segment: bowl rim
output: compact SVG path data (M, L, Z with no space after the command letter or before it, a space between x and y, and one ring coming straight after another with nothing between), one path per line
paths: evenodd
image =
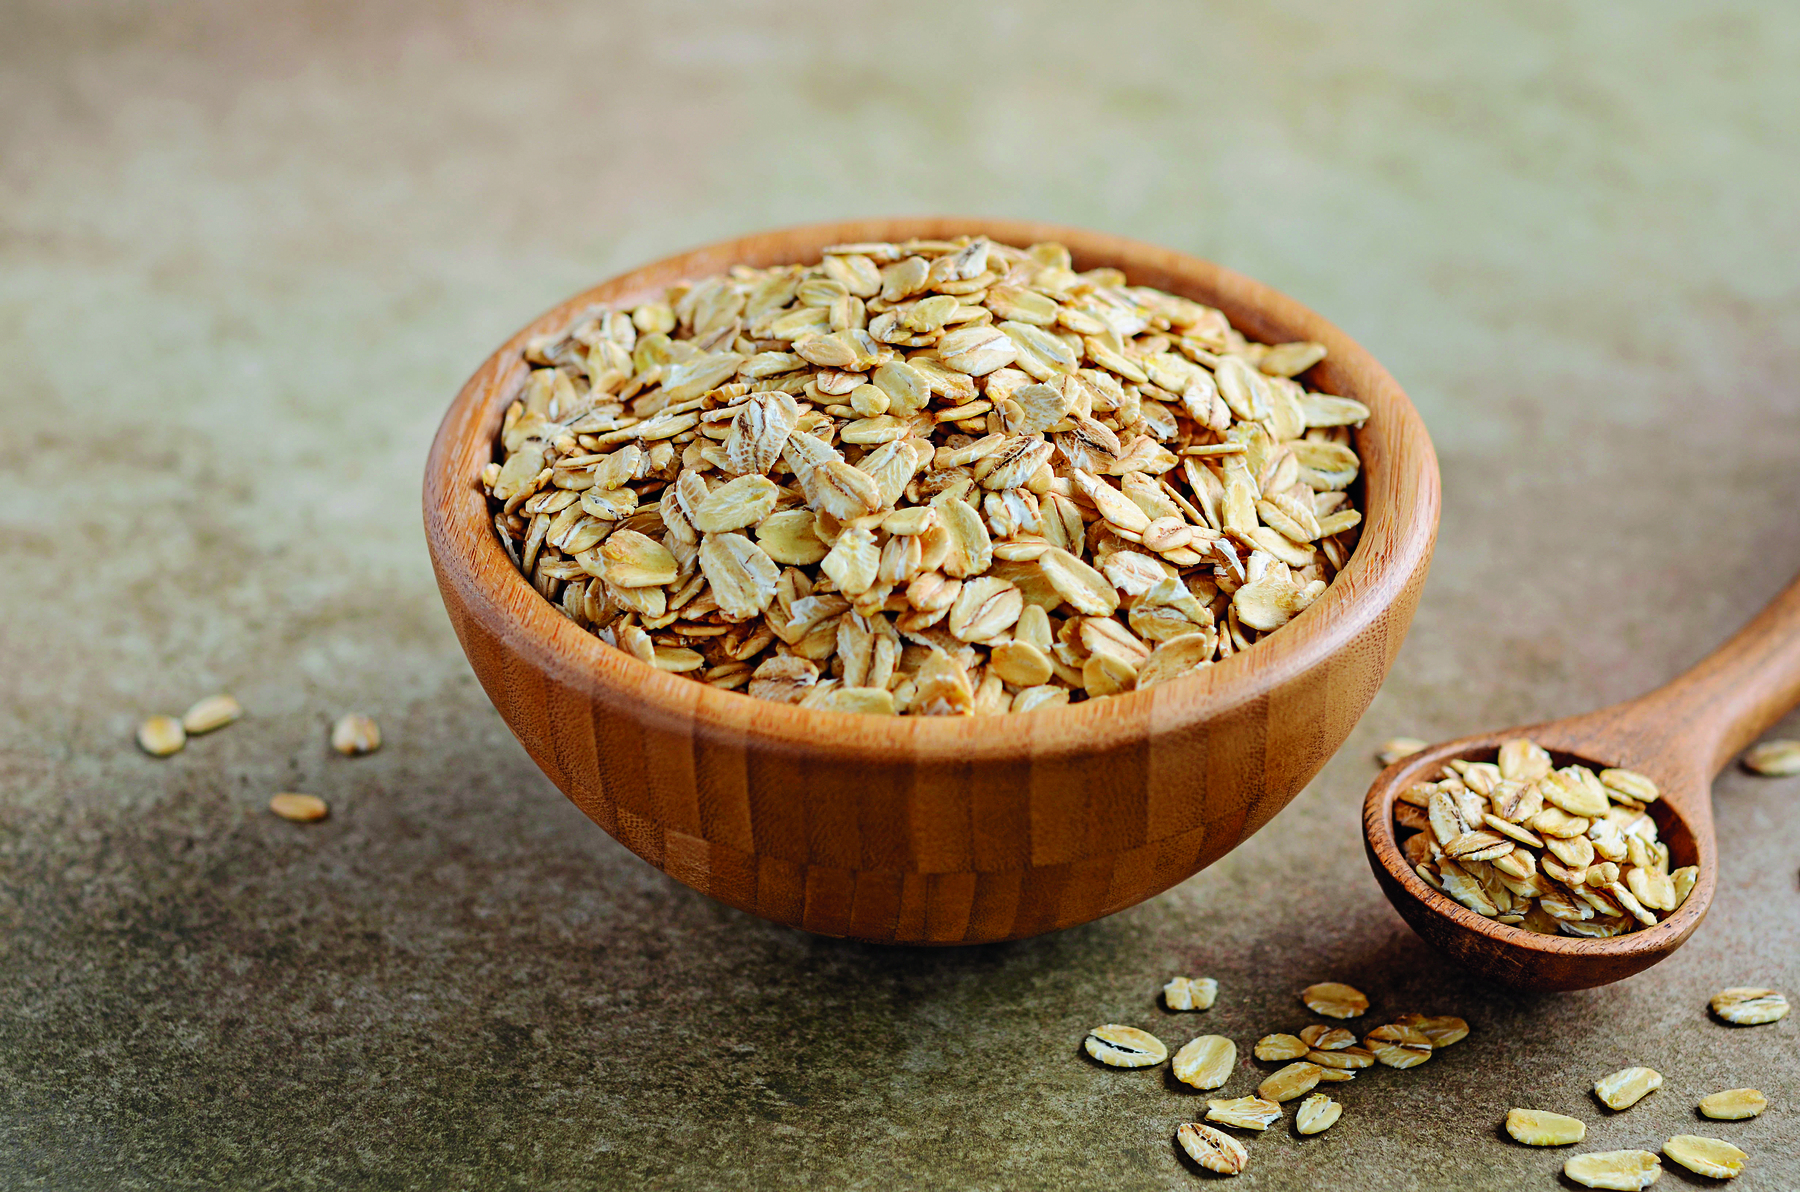
M629 269L558 304L509 337L467 380L445 414L430 449L422 494L427 545L447 603L453 589L464 611L526 664L596 702L630 709L634 718L662 731L757 740L758 746L840 760L902 755L915 762L971 763L1102 752L1159 732L1179 731L1269 698L1281 685L1319 666L1378 623L1431 557L1442 499L1436 457L1422 420L1398 384L1366 350L1324 318L1273 288L1209 261L1116 235L1048 223L980 217L939 216L865 219L805 224L718 241ZM520 573L498 541L478 473L490 461L501 418L528 370L522 352L529 339L566 326L586 307L640 300L678 280L704 277L740 263L761 265L816 259L825 245L977 234L1020 246L1051 239L1068 246L1077 268L1118 267L1131 283L1155 286L1217 306L1245 333L1259 340L1310 339L1327 345L1320 387L1365 402L1373 413L1358 438L1364 496L1362 535L1346 567L1316 601L1278 633L1187 678L1112 697L1006 716L1007 733L988 732L988 717L880 717L771 703L654 669L566 618Z

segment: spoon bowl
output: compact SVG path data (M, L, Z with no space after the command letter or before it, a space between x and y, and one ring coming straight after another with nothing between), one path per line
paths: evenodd
M1388 900L1421 937L1468 967L1507 985L1537 991L1574 990L1621 981L1664 959L1689 938L1708 912L1717 886L1718 864L1711 801L1711 780L1730 759L1800 701L1800 582L1798 578L1734 637L1679 678L1638 699L1576 717L1444 742L1394 762L1377 777L1364 802L1365 851ZM1402 852L1394 821L1395 801L1412 784L1433 780L1451 759L1490 760L1505 740L1529 737L1551 753L1555 765L1581 764L1595 770L1616 766L1640 772L1657 784L1661 796L1646 807L1670 853L1670 868L1698 865L1697 882L1681 905L1654 926L1603 939L1552 936L1501 923L1470 910L1422 880Z

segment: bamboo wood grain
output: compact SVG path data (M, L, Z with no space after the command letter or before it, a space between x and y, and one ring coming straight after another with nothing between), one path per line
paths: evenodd
M1364 804L1365 842L1371 865L1388 898L1419 935L1473 969L1518 988L1546 991L1586 988L1622 980L1666 958L1694 932L1712 903L1719 875L1711 799L1711 780L1743 748L1800 702L1800 579L1796 579L1731 639L1671 683L1633 700L1575 717L1444 743L1395 763L1377 778ZM1671 854L1671 867L1699 865L1699 876L1685 903L1656 926L1603 940L1548 936L1501 924L1471 911L1428 886L1404 860L1393 825L1393 802L1411 783L1429 780L1450 758L1487 758L1505 739L1527 736L1549 749L1559 765L1576 760L1596 769L1613 765L1642 772L1658 784L1662 795L1649 809Z
M1441 502L1435 456L1419 417L1391 377L1345 334L1288 297L1211 263L1115 236L1037 223L943 217L870 220L792 228L710 245L627 272L558 306L514 336L480 367L451 405L432 447L423 489L427 539L445 606L471 664L498 710L537 764L593 821L663 872L734 907L813 932L883 942L962 944L1018 938L1112 914L1166 889L1221 857L1280 811L1343 742L1377 690L1408 628L1428 567ZM1222 308L1247 335L1268 341L1320 340L1331 353L1315 374L1320 388L1366 402L1373 416L1358 437L1366 518L1360 543L1344 572L1316 603L1277 635L1184 681L1067 708L985 719L862 717L757 701L648 668L562 617L519 574L497 541L479 482L504 412L524 381L523 345L595 304L630 304L736 264L811 262L832 242L954 236L967 232L1021 245L1054 239L1070 247L1077 269L1116 265L1135 284L1151 284Z

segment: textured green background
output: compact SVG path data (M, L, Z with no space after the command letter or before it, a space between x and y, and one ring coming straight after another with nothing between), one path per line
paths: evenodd
M1799 9L1790 4L1494 3L751 4L123 3L11 0L0 7L0 1183L0 1188L1179 1188L1195 1184L1169 1140L1197 1102L1160 1074L1100 1071L1076 1052L1088 1025L1138 1021L1178 1043L1203 1025L1241 1040L1310 1021L1293 994L1312 979L1348 979L1383 1013L1461 1012L1475 1035L1422 1069L1339 1085L1346 1115L1328 1135L1256 1139L1246 1188L1556 1188L1561 1157L1501 1140L1496 1125L1515 1102L1577 1113L1594 1147L1639 1146L1703 1126L1691 1105L1713 1088L1757 1084L1775 1103L1760 1121L1712 1127L1753 1154L1742 1188L1800 1187L1800 1018L1745 1031L1707 1021L1704 1000L1720 984L1771 982L1800 997L1800 783L1726 775L1717 786L1723 874L1712 918L1675 959L1621 987L1535 999L1476 983L1422 947L1379 897L1356 836L1373 744L1399 731L1433 738L1577 711L1657 684L1700 656L1800 568ZM1212 257L1288 291L1357 335L1411 391L1438 441L1447 497L1437 562L1408 647L1352 743L1278 820L1224 862L1171 893L1101 923L1010 946L929 953L850 946L763 925L666 881L590 825L532 768L475 685L438 606L419 531L417 488L427 440L454 389L495 343L552 302L616 270L704 240L805 219L940 210L1036 217L1107 229ZM243 697L249 718L161 763L130 746L135 718L225 686ZM1585 1092L1595 1076L1631 1062L1663 1070L1665 1090L1614 1117ZM379 716L391 744L354 763L324 749L327 718L355 707ZM1216 975L1224 994L1208 1017L1165 1015L1153 995L1174 972ZM298 828L261 810L281 787L328 796L332 819Z

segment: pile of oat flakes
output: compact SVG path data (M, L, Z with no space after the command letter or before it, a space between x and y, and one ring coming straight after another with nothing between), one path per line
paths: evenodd
M1649 777L1623 768L1593 769L1577 764L1556 768L1549 753L1528 738L1505 741L1492 761L1451 760L1433 782L1417 783L1400 793L1394 807L1397 828L1415 833L1400 840L1403 853L1424 881L1476 913L1534 932L1604 939L1657 923L1680 907L1698 879L1697 866L1670 869L1670 855L1647 808L1659 798L1659 789Z
M1361 470L1350 432L1370 415L1360 402L1314 392L1293 379L1323 359L1323 345L1250 343L1217 309L1142 286L1109 267L1077 272L1062 245L1017 247L968 238L831 246L818 264L747 268L683 285L629 311L597 309L526 348L533 370L505 416L496 460L482 474L498 533L524 575L568 617L655 668L768 700L872 714L960 715L1020 711L1150 687L1247 648L1310 605L1349 559L1361 517L1347 492Z

